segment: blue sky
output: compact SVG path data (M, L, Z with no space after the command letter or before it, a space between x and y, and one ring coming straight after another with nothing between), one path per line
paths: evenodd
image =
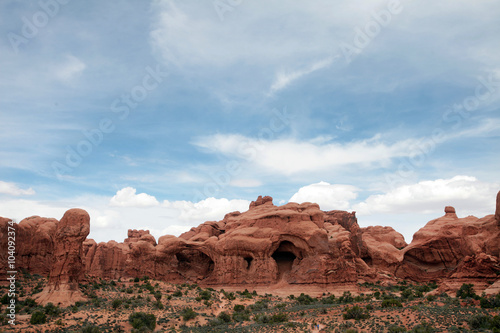
M127 228L150 229L155 236L179 233L206 220L220 220L229 211L247 209L248 203L259 195L273 195L275 204L297 201L316 201L324 209L356 210L361 225L392 225L411 242L411 235L432 218L442 215L445 204L455 206L459 216L492 214L495 194L500 188L500 57L500 3L485 1L372 1L368 4L354 1L227 1L116 1L109 3L94 1L43 0L39 1L3 1L0 7L0 82L2 91L0 102L0 215L19 220L32 214L60 218L66 209L80 206L91 212L91 236L99 241L125 239Z

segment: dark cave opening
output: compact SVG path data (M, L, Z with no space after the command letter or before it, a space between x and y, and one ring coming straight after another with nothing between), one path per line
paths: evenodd
M200 251L192 249L186 249L175 254L175 258L177 259L177 269L178 273L182 275L187 280L193 282L198 280L202 280L212 273L214 269L214 263L212 259L207 255Z
M250 269L252 261L253 261L253 258L251 257L245 257L244 260L246 261L247 265L247 269Z
M298 250L293 243L286 241L282 241L277 250L273 253L272 258L276 261L278 268L278 279L280 279L286 274L292 270L293 264L297 257L294 253L298 253Z

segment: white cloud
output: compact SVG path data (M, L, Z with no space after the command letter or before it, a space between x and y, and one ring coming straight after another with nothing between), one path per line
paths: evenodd
M165 200L162 205L164 207L175 209L179 212L179 217L182 221L190 223L201 223L208 220L219 220L223 218L225 214L234 211L247 211L251 201L234 199L235 200L229 200L225 198L218 199L211 197L195 203L188 201L171 201Z
M274 81L271 86L270 90L270 94L274 93L285 88L294 81L300 78L313 72L327 67L331 65L333 61L339 58L339 56L334 57L329 57L320 61L314 63L306 69L297 70L289 72L285 72L283 71L278 73Z
M66 55L63 63L58 65L55 71L55 75L59 80L67 82L80 75L86 68L86 64L76 57L72 55Z
M263 183L259 180L255 179L235 179L230 182L230 185L236 187L249 188L256 187L260 187L262 184Z
M300 190L290 198L289 202L298 202L296 203L310 202L319 204L322 210L348 210L350 206L350 200L356 199L358 190L355 186L347 185L331 184L322 181L318 183L305 186L299 189Z
M403 213L426 214L432 213L441 214L445 206L450 205L455 207L459 216L472 214L479 216L494 213L496 192L500 189L500 184L482 182L474 177L458 175L450 179L439 179L431 181L422 181L416 184L401 186L383 194L369 196L364 202L358 204L353 207L360 215L367 215L381 213L399 214Z
M178 235L206 221L219 221L228 213L234 211L247 211L250 203L246 200L235 200L208 198L196 203L185 201L164 201L162 205L153 205L145 209L141 206L120 205L111 207L106 203L110 202L110 198L99 196L86 196L82 197L69 198L59 201L44 202L33 200L18 199L14 200L0 200L0 216L11 218L18 222L27 217L35 215L60 219L69 208L80 208L86 210L90 216L90 234L87 238L94 238L97 242L113 240L121 242L126 238L128 229L148 229L156 239L167 234ZM121 198L128 200L122 201L130 204L137 203L137 195L128 188L117 192L133 194L126 196L116 194ZM146 194L144 198L153 202L150 198L155 198ZM126 198L134 198L130 201Z
M260 140L235 134L216 134L216 135L199 138L193 143L199 147L204 148L209 152L222 154L243 159L265 170L287 175L303 172L311 172L324 171L333 168L353 164L368 167L374 164L386 164L393 158L411 155L411 149L415 144L416 140L408 139L389 144L382 141L379 135L367 140L352 141L347 143L325 142L321 140L301 141L294 139Z
M160 204L155 197L144 193L136 194L136 189L130 187L126 187L121 190L117 191L116 195L111 198L110 203L111 206L130 207L147 207L156 206Z
M35 192L32 188L24 189L19 188L15 183L0 181L0 193L14 196L33 195L35 194Z

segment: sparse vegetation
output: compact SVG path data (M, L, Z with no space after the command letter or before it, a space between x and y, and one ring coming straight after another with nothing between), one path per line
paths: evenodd
M321 295L303 293L298 296L283 297L246 291L232 292L201 287L195 284L174 285L140 277L139 282L99 279L91 279L86 283L80 284L80 288L90 300L83 302L78 302L68 308L62 308L52 304L41 306L34 301L32 296L36 286L45 284L44 278L32 275L29 281L22 282L26 296L16 303L16 312L27 316L24 324L41 331L66 332L125 332L130 322L133 332L159 331L204 332L299 332L310 331L318 325L326 332L468 332L472 331L499 332L500 295L488 296L478 296L470 286L463 286L459 292L459 298L446 295L425 295L434 287L432 283L420 284L402 281L394 285L362 284L363 293L345 292L336 296L325 292ZM0 325L8 325L8 317L0 313ZM85 318L77 324L72 318ZM5 297L0 286L0 301Z
M156 326L156 318L154 314L147 314L143 312L133 312L129 317L129 321L132 327L136 329L140 329L145 328L152 330L154 330Z

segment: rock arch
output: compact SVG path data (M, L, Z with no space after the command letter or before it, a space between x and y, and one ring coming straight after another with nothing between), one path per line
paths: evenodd
M175 253L174 252L174 257L177 262L176 267L177 272L187 281L192 282L197 282L209 277L214 270L215 265L213 259L202 251L194 248L185 248Z
M291 242L287 240L282 240L274 251L271 257L273 258L277 265L278 271L278 280L285 278L292 269L297 258L300 260L303 256L301 250Z

